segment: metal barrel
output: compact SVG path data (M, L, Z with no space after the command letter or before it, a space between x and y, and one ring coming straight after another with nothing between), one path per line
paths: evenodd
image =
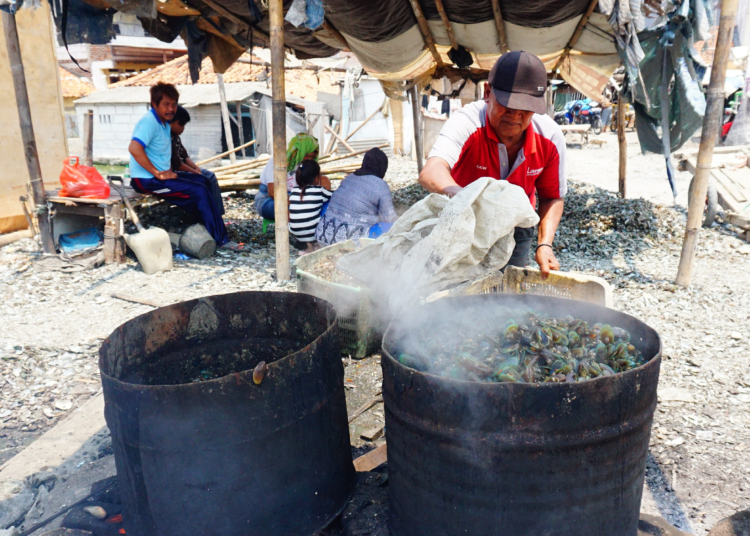
M313 535L325 527L343 510L353 492L356 478L351 456L335 311L327 302L307 295L277 292L244 292L207 297L169 306L138 317L120 326L102 345L99 359L105 402L105 416L112 435L117 473L124 506L124 526L128 534L140 536ZM253 381L253 369L262 360L268 364L260 385ZM217 378L188 384L214 372Z
M651 426L657 399L657 387L661 357L661 339L653 329L627 314L577 301L535 296L491 294L445 299L418 308L392 322L384 336L382 361L390 491L390 525L393 536L487 535L520 536L636 536ZM555 316L571 315L589 322L602 322L627 329L649 362L628 372L577 383L516 384L512 383L475 383L443 378L405 367L394 359L401 341L416 329L433 329L437 338L448 334L437 326L449 319L476 318L486 309L500 306L530 310Z

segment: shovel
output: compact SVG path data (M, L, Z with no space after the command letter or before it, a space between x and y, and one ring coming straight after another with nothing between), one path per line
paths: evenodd
M137 234L126 234L124 238L126 243L135 254L144 272L148 275L172 269L172 248L169 235L164 229L152 227L146 230L141 223L129 200L124 194L122 188L122 178L117 176L107 176L110 183L120 194L138 230ZM120 186L115 185L116 181Z

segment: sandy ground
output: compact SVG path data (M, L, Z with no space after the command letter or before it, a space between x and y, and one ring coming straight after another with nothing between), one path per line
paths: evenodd
M634 134L629 133L628 198L642 197L653 203L630 203L632 218L653 221L653 230L640 234L629 218L586 226L580 207L617 202L609 192L617 191L617 142L615 134L605 133L598 138L608 141L603 147L569 145L567 164L570 179L577 183L571 196L571 208L561 226L559 256L563 269L604 276L613 287L616 307L639 317L659 330L665 348L659 389L669 389L661 399L655 418L643 511L662 515L685 531L703 536L720 519L750 505L750 374L748 370L750 327L750 247L737 238L736 229L724 224L702 232L692 287L683 290L673 286L684 228L684 208L690 175L677 173L678 206L674 209L661 155L641 156ZM272 236L260 234L260 222L245 196L234 196L227 214L231 237L256 245L249 254L221 254L205 261L178 261L172 272L147 277L134 261L81 273L37 272L33 265L40 252L37 243L29 239L0 249L0 314L4 328L0 333L0 464L98 390L96 354L100 341L122 322L153 309L111 297L118 292L169 303L207 295L248 290L295 290L294 281L279 283L275 277ZM353 412L380 389L379 356L360 361L345 360L348 407ZM405 159L393 159L387 179L400 198L412 201L422 196L414 186L417 166ZM359 435L383 423L383 404L376 405L350 425L353 445L368 445ZM173 230L185 224L175 212L154 212L153 221Z

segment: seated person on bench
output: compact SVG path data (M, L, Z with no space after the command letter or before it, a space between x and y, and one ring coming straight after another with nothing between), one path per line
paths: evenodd
M224 215L225 212L221 192L216 175L211 170L199 168L190 158L186 149L182 144L180 136L184 132L186 124L191 120L189 112L179 104L170 125L171 129L172 153L171 159L172 171L179 172L195 173L203 175L208 181L212 195L217 205L220 209L220 214Z
M137 192L157 196L198 216L219 247L235 250L239 247L237 243L229 241L224 223L221 216L221 209L212 194L209 180L201 174L184 172L175 172L171 170L171 129L169 123L175 115L179 94L172 84L158 83L150 89L151 101L151 108L137 123L129 146L131 179L131 185Z

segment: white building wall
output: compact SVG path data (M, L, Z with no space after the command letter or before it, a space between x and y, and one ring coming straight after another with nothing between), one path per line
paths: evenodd
M148 110L148 104L114 104L110 105L102 104L76 105L76 113L79 125L83 125L83 116L88 109L94 110L93 158L96 162L128 162L130 157L128 148L136 123Z
M220 105L204 105L187 109L191 117L191 121L187 124L184 132L181 137L182 142L194 162L216 155L221 152L222 123Z
M357 121L351 121L348 130L350 132L357 128L360 124L376 110L382 106L385 96L379 81L375 80L362 80L358 89L362 91L360 99L364 99L364 117ZM385 118L380 113L374 117L351 138L352 142L365 139L387 139L393 145L393 130L391 117ZM354 106L361 106L361 102L356 102Z

